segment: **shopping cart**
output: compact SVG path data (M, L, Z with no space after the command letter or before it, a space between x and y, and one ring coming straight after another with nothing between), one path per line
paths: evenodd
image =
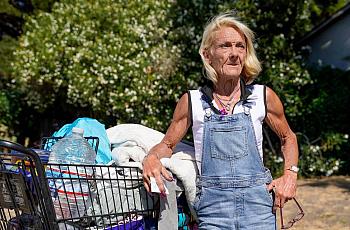
M55 229L55 216L53 204L48 190L48 186L44 170L39 157L34 151L12 142L0 140L0 230L17 229Z
M85 165L63 164L49 164L42 159L33 151L16 144L5 141L0 141L0 146L8 149L1 149L1 191L7 191L6 203L1 201L6 196L3 192L0 196L0 229L17 229L25 229L22 223L24 218L28 219L35 223L31 229L131 229L151 229L158 216L158 197L148 195L143 186L142 174L140 169L136 167L124 167L113 165ZM21 182L22 199L18 198L18 194L14 190L10 185L12 177ZM53 144L61 138L43 138L42 145L42 150L50 150ZM86 138L94 149L98 150L98 138ZM17 157L13 150L23 156L20 161L13 161ZM11 167L22 169L20 170L11 170ZM93 172L83 174L80 172ZM28 174L31 179L27 180ZM21 203L17 200L26 201ZM21 227L16 228L16 224Z

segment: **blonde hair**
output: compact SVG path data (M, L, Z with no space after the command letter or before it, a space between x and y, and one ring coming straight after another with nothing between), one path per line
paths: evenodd
M254 37L254 32L250 29L243 23L236 18L232 13L222 13L212 18L206 26L203 33L201 45L199 50L204 66L207 78L216 84L218 75L211 65L207 62L204 56L204 51L210 48L213 42L214 38L214 33L223 27L231 27L237 30L243 34L245 38L247 46L247 53L244 66L241 75L246 83L251 83L257 76L261 71L261 65L256 55L255 49L253 45Z

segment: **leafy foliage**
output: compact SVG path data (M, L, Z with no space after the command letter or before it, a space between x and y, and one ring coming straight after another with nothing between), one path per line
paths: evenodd
M24 139L28 137L32 138L41 134L38 128L40 128L36 122L41 120L41 114L31 109L23 99L23 94L19 91L15 81L13 78L13 68L11 63L14 61L14 52L17 48L19 43L17 38L22 32L23 17L34 12L42 10L49 11L51 6L55 0L35 0L22 2L16 1L0 0L0 87L1 91L0 100L0 134L1 138L10 139L14 141L24 142Z
M170 119L171 109L182 90L187 88L184 76L177 72L179 58L182 51L180 47L172 44L167 38L173 21L167 19L170 7L168 2L151 1L146 4L142 1L118 2L106 0L93 1L82 1L62 1L54 6L51 13L42 12L34 17L28 18L28 22L25 27L25 33L20 42L20 47L15 54L17 59L14 65L16 80L26 94L26 99L29 105L41 111L56 105L57 98L64 99L68 105L78 108L91 108L93 116L97 116L103 119L107 116L113 116L119 122L139 122L151 126L164 128ZM157 119L161 113L163 119Z
M5 0L0 0L0 13L6 13L11 15L20 16L20 14L19 10L18 10L9 4L9 1Z
M350 110L348 106L350 102L349 88L350 84L350 71L346 72L328 67L320 69L310 69L311 77L315 83L303 89L300 93L304 94L303 99L305 105L303 109L303 116L299 116L296 121L300 128L300 131L308 135L310 141L305 142L306 137L301 138L299 142L303 143L301 159L305 174L314 175L330 175L336 173L344 174L349 172L349 168L350 156L349 158L350 145L348 140L350 127L347 121Z

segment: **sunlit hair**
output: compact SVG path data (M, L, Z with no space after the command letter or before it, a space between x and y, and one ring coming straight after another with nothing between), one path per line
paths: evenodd
M242 71L241 75L246 83L251 83L257 76L261 71L261 65L258 59L253 45L254 37L254 32L250 29L243 23L236 18L232 13L222 13L212 18L207 24L203 33L201 45L199 50L204 66L207 78L215 84L217 83L217 78L218 76L216 72L213 68L206 60L203 53L205 50L209 50L213 43L215 32L224 27L231 27L237 30L244 35L246 44L246 57Z

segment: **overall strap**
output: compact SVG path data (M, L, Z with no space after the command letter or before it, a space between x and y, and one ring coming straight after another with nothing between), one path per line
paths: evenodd
M207 86L204 86L199 89L202 94L201 99L203 110L205 111L209 111L210 108L214 113L219 114L220 114L220 112L213 104L211 89ZM206 112L207 115L208 112Z

